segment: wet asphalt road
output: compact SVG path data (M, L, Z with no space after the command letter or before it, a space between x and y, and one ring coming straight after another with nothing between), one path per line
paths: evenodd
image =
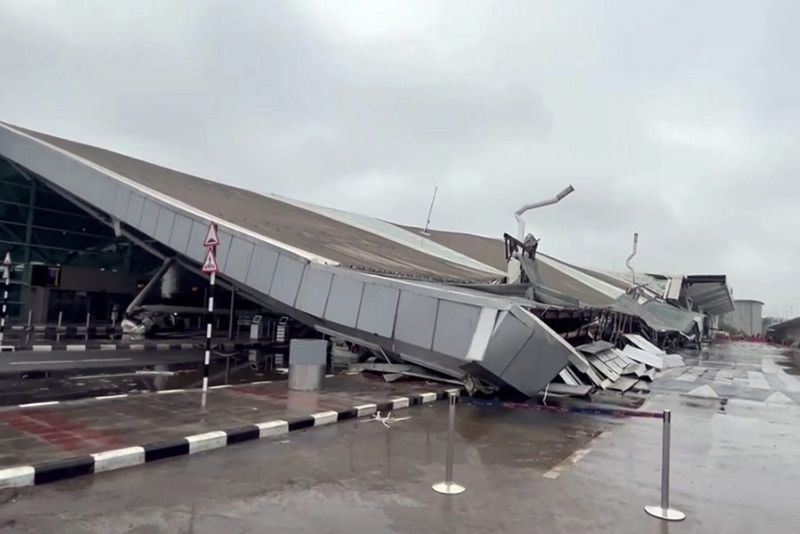
M678 380L697 365L676 376L668 375L655 382L643 410L673 409L672 504L688 514L684 523L666 524L644 514L642 506L659 502L660 422L652 419L603 417L460 405L457 412L455 479L467 487L465 494L448 498L431 492L430 485L442 479L447 406L443 403L408 410L411 419L386 427L375 421L352 421L289 435L283 440L248 443L216 451L39 487L0 492L0 530L11 532L409 532L583 532L662 533L666 532L797 533L800 520L795 494L800 484L800 404L767 402L758 395L711 399L687 397L684 386L715 385L718 371ZM770 369L769 386L789 385L782 373L795 371L791 359L775 349L734 345L702 355L702 368ZM764 387L756 380L738 384L743 393ZM793 400L796 392L780 391Z

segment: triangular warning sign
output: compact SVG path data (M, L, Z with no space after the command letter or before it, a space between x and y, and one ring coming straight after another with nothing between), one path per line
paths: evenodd
M220 242L219 237L217 230L217 226L215 223L211 223L208 229L203 245L206 247L214 247L218 246Z
M202 267L202 272L207 274L214 273L218 272L218 267L215 255L212 249L208 249L206 258Z

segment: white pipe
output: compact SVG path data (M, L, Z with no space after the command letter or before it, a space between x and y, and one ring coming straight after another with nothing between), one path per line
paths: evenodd
M631 266L630 261L636 256L638 247L638 232L634 234L633 245L633 249L631 254L627 258L625 263L627 267L631 273L632 285L636 285L635 274L635 269Z
M521 217L525 212L538 208L554 204L558 202L574 191L574 187L570 185L554 197L546 200L533 203L526 204L521 207L515 212L515 216L518 226L518 230L517 237L519 241L523 241L525 237L525 223Z

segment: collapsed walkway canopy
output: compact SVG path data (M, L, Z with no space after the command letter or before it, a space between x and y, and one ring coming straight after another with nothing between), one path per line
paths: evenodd
M449 284L482 284L500 281L503 271L396 226L380 221L226 186L95 147L0 123L0 155L35 179L40 180L120 233L146 246L148 241L158 245L150 248L155 254L173 255L196 268L204 258L203 238L211 221L219 226L221 241L217 256L223 279L254 300L305 323L447 373L459 377L467 363L478 366L483 377L531 396L539 391L578 353L538 318L519 305L520 301Z

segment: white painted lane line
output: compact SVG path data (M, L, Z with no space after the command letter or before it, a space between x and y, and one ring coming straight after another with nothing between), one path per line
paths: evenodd
M100 400L112 399L123 398L128 397L128 394L117 394L119 395L114 395L98 396L94 397L95 399Z
M731 369L725 369L723 368L718 371L714 379L714 382L717 383L731 385L733 378L733 374Z
M557 479L563 472L576 464L591 451L591 448L586 448L582 449L579 449L574 452L564 460L542 475L544 478L553 479Z
M762 389L769 390L773 389L769 385L765 377L761 372L752 371L748 371L748 375L749 387L757 389Z
M128 361L132 358L96 358L94 359L66 360L44 360L22 361L9 362L10 365L27 365L31 364L52 365L67 363L82 363L105 362Z
M800 392L800 382L794 377L784 372L780 372L782 373L776 375L782 383L785 390L792 392Z
M45 402L38 402L34 403L20 404L19 407L22 408L36 407L45 406L56 405L60 403L59 401L47 401Z
M183 392L186 390L182 389L173 389L171 390L163 390L155 392L158 394L169 394Z
M676 380L681 381L688 382L690 383L695 382L698 377L698 375L692 372L692 370L691 369L680 376L677 377Z

